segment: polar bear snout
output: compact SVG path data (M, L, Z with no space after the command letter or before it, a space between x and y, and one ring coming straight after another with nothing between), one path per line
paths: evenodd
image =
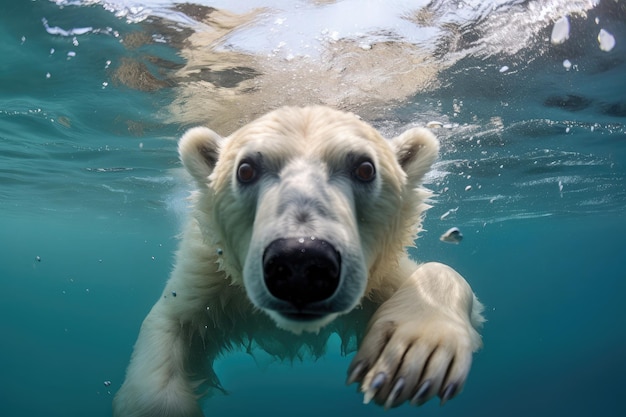
M277 299L288 303L296 316L303 319L308 314L315 313L316 309L311 305L328 300L333 296L339 287L341 270L341 256L331 243L314 237L301 238L281 238L273 241L266 247L263 257L263 273L265 285L270 294Z

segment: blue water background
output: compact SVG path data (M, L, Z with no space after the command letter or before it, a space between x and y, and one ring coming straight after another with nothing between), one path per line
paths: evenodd
M626 182L626 76L625 24L613 21L616 48L605 56L590 47L588 55L578 57L581 71L564 73L560 57L538 55L515 74L498 78L502 57L461 61L442 75L450 83L394 108L395 127L418 120L420 108L435 109L443 118L462 100L465 113L453 120L460 126L438 132L443 142L441 175L432 177L430 187L439 193L415 252L420 259L447 262L465 275L486 306L485 347L477 356L464 393L441 408L434 400L418 410L404 406L387 415L454 416L626 416L623 394L626 369ZM0 7L0 327L0 416L110 416L112 396L121 383L140 323L160 293L171 268L187 183L179 175L175 141L185 127L164 121L162 110L174 91L139 92L112 82L111 67L130 51L122 47L116 35L139 29L98 6L60 7L49 1L3 1ZM245 354L232 354L216 363L219 376L230 395L218 395L206 401L207 416L384 415L382 408L361 404L361 395L343 384L350 357L340 356L337 340L331 340L326 358L294 364L271 363L260 354L256 360ZM62 27L93 26L104 30L74 38L49 35L40 20L44 17ZM570 95L588 98L590 105L578 110L549 103L549 97ZM438 236L451 226L461 227L465 237L460 246L441 243ZM177 55L165 46L154 46L160 55ZM475 70L479 67L496 69L491 76ZM495 115L501 119L501 129L493 127Z

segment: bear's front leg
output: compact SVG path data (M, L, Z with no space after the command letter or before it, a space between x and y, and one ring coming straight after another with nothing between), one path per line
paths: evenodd
M199 417L203 415L197 401L198 397L195 393L196 384L191 381L185 368L189 355L190 343L188 329L177 320L172 319L165 311L163 298L153 308L142 324L139 336L134 348L132 358L127 370L125 382L115 396L113 404L113 416L118 417Z
M349 368L347 383L360 382L366 404L372 399L388 408L394 407L408 400L415 405L420 405L438 394L443 404L461 391L471 367L472 353L481 347L481 338L477 331L483 320L481 314L483 307L475 297L469 285L456 271L445 265L433 262L420 265L394 295L381 305L370 321L367 332Z

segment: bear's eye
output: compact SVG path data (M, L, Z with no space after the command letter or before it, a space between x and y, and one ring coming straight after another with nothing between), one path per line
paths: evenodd
M253 182L257 177L258 172L254 164L249 161L245 160L239 164L237 171L237 180L243 184L247 184Z
M374 164L369 160L364 160L359 162L356 166L354 170L354 176L359 180L363 182L369 182L375 179L376 174L376 170Z

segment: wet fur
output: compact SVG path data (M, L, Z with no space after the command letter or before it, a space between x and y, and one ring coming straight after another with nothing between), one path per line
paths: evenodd
M191 197L191 218L184 229L174 269L162 295L143 322L123 386L114 399L114 415L120 417L145 416L202 416L197 400L207 386L223 389L211 367L216 357L230 350L260 348L277 357L291 359L311 354L314 358L323 354L328 337L334 332L341 336L343 354L360 347L348 372L348 382L360 382L366 402L372 399L388 408L410 400L418 404L438 395L445 401L461 391L471 363L471 353L480 347L481 306L462 277L446 265L431 263L420 265L409 259L406 250L417 236L429 193L420 183L438 154L438 144L433 135L422 129L413 129L387 142L375 130L352 115L321 107L278 109L224 138L205 128L190 129L178 146L182 161L199 188ZM283 319L264 304L267 297L259 270L260 252L271 236L296 236L309 232L333 239L348 265L336 296L345 308L328 318L310 323ZM355 183L342 171L353 153L369 155L376 163L377 179L366 187ZM234 172L240 158L259 153L263 153L264 177L255 188L238 186ZM292 197L301 201L307 216L292 215ZM311 218L305 223L294 219Z

